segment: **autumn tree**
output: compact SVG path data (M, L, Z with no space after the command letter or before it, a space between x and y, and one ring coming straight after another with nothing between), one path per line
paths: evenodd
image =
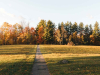
M4 44L3 43L3 35L0 27L0 45Z
M39 26L38 34L38 38L37 42L38 44L42 44L44 40L43 38L44 36L44 30L42 25L40 28Z
M81 39L81 44L84 44L84 36L82 34Z
M20 34L22 30L22 26L19 24L17 23L13 25L14 31L13 29L14 37L14 42L17 43L17 38L19 34L19 32Z
M60 46L62 41L61 34L61 33L59 29L56 30L56 36L55 34L57 42L59 42Z
M41 20L38 24L36 29L37 33L39 29L42 25L43 27L43 31L45 29L46 25L46 21L45 20Z
M53 44L57 44L56 36L56 32L57 28L54 28L53 33Z
M73 34L73 36L72 36L74 44L77 43L77 33L76 30Z
M6 22L5 21L1 27L1 31L3 32L3 43L6 45L9 40L8 38L9 34L9 31L10 27L9 29L10 26L11 25Z
M63 45L64 39L64 35L65 31L64 27L64 23L62 21L61 26L61 33L62 43Z
M62 24L58 23L58 28L61 32L61 25Z
M65 22L65 29L68 33L69 31L69 23L68 20L66 24Z
M92 35L93 29L91 23L89 26L89 35Z
M87 24L85 27L85 31L84 29L85 33L85 34L89 34L89 28Z
M95 39L94 35L90 35L90 45L94 45L95 43Z
M72 34L73 29L72 24L73 23L69 22L69 33Z
M83 25L83 22L80 22L78 30L80 33L81 34L84 28L83 27L84 23Z
M72 35L70 35L69 38L69 42L73 41L72 40Z
M31 42L32 36L31 32L33 31L30 32L30 29L27 25L27 28L26 26L24 30L23 28L23 33L20 33L18 37L17 38L17 43L27 44L31 44L32 40Z
M47 23L47 25L45 29L44 30L44 38L45 40L48 44L53 42L53 32L55 27L53 23L49 20Z
M96 38L99 34L99 24L96 20L96 24L95 22L94 26L93 34Z
M43 32L46 27L46 20L41 20L38 24L36 30L36 36L40 36L38 35L38 31L41 26L43 26ZM37 38L38 38L39 37L37 37Z
M72 27L72 32L73 32L77 31L78 26L76 22L75 22Z
M30 32L31 36L30 43L32 44L36 44L36 33L34 28L32 27L31 26Z
M90 37L89 33L89 29L88 25L86 25L84 30L85 34L84 39L84 44L89 44L89 40L90 42L89 38L90 40L89 35Z

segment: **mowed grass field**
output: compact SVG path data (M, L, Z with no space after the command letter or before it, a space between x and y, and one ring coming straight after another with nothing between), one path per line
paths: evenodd
M40 45L40 49L42 54L43 54L43 58L44 56L46 63L47 61L47 65L51 74L52 75L100 75L100 46L74 46L58 45ZM66 64L62 64L58 63L61 59L62 60L65 59L69 61L70 62Z
M30 73L32 69L35 56L36 52L36 50L37 46L35 45L1 45L0 48L0 75L30 75Z

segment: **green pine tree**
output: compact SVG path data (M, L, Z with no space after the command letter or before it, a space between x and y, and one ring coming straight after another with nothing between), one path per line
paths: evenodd
M93 34L96 38L99 34L99 24L96 20L96 24L95 22L94 26Z

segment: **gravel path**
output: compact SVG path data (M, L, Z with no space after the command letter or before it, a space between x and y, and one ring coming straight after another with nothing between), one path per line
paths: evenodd
M47 67L46 63L40 51L39 44L37 47L37 50L34 64L32 70L31 74L29 75L50 75L50 74Z

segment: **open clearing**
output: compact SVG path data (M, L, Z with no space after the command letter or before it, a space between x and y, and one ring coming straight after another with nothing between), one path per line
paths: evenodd
M30 71L31 72L34 60L37 46L35 45L1 45L0 48L0 75L30 75Z
M52 75L100 75L100 46L74 46L58 45L40 45L40 49L42 54L43 54L43 58L44 57L46 62L47 62L48 67L51 74ZM65 59L69 61L69 63L65 64L61 64L57 63L61 60L62 60Z
M58 45L40 45L40 50L43 55L44 58L47 63L48 69L49 67L49 73L50 71L51 75L100 75L100 46L74 46ZM35 56L37 47L36 45L1 45L0 48L0 75L30 75L30 73L32 69ZM62 64L58 63L61 59L62 60L65 59L69 61L70 62L66 64Z

